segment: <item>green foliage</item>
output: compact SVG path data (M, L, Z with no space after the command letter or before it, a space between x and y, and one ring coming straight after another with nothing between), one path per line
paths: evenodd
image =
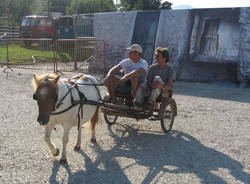
M111 12L116 11L116 8L114 4L113 0L76 0L72 0L70 5L67 9L67 14L72 14L76 13L80 14L89 13L106 12ZM78 4L76 3L78 2Z
M0 0L0 16L6 16L7 14L6 15L7 4L7 0Z
M42 58L46 58L46 61L51 60L49 61L53 61L53 56L54 58L53 51L45 51L38 49L34 47L30 47L28 48L23 46L12 44L13 45L9 45L8 50L9 54L9 61L12 63L23 63L24 61L28 62L32 62L33 61L32 56L36 56ZM6 46L0 46L1 53L0 57L0 61L2 61L2 62L7 60L7 51ZM48 59L49 58L51 59Z
M116 8L114 4L113 0L77 0L78 3L76 3L76 0L0 0L0 16L8 16L8 19L9 25L19 25L23 16L28 15L34 14L38 14L44 11L57 12L61 12L64 14L72 14L76 13L76 5L78 5L77 12L80 13L106 12L108 12L116 11Z
M19 25L22 18L25 15L32 13L32 6L35 1L31 0L1 0L0 3L0 16L7 16L8 18L8 24L11 25Z
M108 12L112 12L118 9L122 11L139 10L152 10L167 9L171 9L171 4L165 1L166 2L161 3L162 0L120 0L121 4L117 5L114 4L113 0L0 0L0 16L8 16L8 21L9 25L19 25L23 16L28 15L34 14L38 14L44 11L58 12L62 12L64 14L73 14L77 13L80 14L87 13Z
M54 60L54 54L52 49L48 50L44 50L41 45L33 43L34 44L24 46L17 44L13 44L9 45L8 50L9 63L15 64L27 62L33 62L32 56L35 56L36 61L53 62ZM74 53L72 49L69 49L65 51L61 50L58 51L57 59L58 61L67 62L72 61L74 56ZM0 62L2 63L7 62L7 50L6 46L0 46L1 53L0 54ZM77 53L80 52L81 51L77 51Z
M172 4L166 1L164 2L160 5L160 9L171 9L171 6Z
M154 10L167 9L171 9L171 3L167 2L168 1L161 3L162 0L121 0L120 10L122 11L139 10Z
M67 0L50 0L50 11L53 12L62 12L64 15L66 12L66 7L70 5L69 1Z

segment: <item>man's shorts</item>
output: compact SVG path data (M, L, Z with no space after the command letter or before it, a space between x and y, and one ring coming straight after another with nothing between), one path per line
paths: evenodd
M131 88L132 90L131 85L131 80L129 80L125 83L117 86L116 91L120 93L131 93ZM120 79L124 76L122 74L118 74L114 76L117 78Z
M121 93L131 93L132 88L131 81L132 80L128 80L125 84L119 85L117 86L116 91L120 92ZM145 78L143 74L139 79L139 84L145 81ZM121 74L116 74L115 77L119 79L120 79L125 75Z

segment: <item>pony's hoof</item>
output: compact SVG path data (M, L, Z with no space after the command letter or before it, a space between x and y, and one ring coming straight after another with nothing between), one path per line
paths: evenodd
M93 144L96 144L96 142L97 144L96 139L91 138L90 142Z
M58 148L57 147L56 151L57 152L52 155L55 156L55 157L59 155L59 151L60 152Z
M67 159L63 158L61 158L59 162L61 165L68 164Z
M76 145L74 148L74 151L79 151L80 149L80 145Z

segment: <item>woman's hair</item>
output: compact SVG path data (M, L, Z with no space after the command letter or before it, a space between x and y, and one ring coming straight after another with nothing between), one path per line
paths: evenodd
M159 54L160 53L164 59L165 57L166 59L166 64L169 60L169 53L168 48L165 48L159 47L157 48L156 48L155 52Z

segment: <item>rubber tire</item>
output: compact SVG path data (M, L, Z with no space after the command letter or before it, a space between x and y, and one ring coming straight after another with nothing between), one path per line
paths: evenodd
M175 108L173 104L174 103L170 103L166 108L165 111L168 111L166 112L171 114L168 114L172 117L168 118L164 118L165 114L165 113L164 111L163 119L161 121L161 127L164 132L167 133L173 128L174 120L176 115ZM167 126L165 125L167 120L168 124Z

